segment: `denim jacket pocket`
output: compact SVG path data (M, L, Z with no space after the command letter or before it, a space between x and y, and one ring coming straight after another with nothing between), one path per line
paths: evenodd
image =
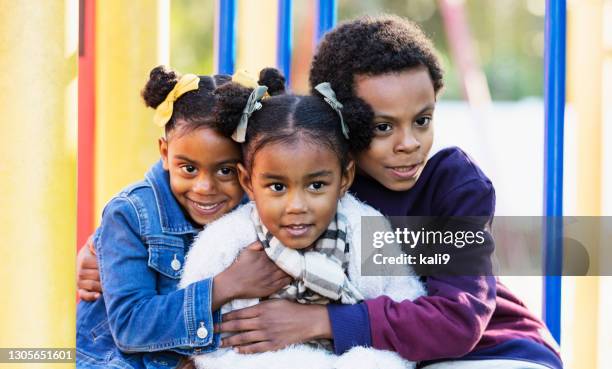
M103 336L107 333L109 332L109 327L108 320L103 320L93 328L92 328L90 333L92 337L93 341L95 341Z
M182 238L170 236L161 235L159 236L147 236L145 240L149 247L149 255L148 266L154 269L163 275L172 279L180 279L184 265L185 255L184 242Z
M182 356L177 353L166 351L161 352L157 352L147 353L143 354L143 362L147 369L171 369L177 367L178 364Z
M112 355L116 348L112 335L109 329L108 321L105 316L106 310L103 297L95 301L91 302L82 301L78 304L77 311L77 331L76 339L77 363L89 363L83 367L101 365L107 362Z

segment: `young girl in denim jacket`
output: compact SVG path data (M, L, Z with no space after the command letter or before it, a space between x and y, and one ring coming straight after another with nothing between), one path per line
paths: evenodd
M273 295L271 299L288 299L303 304L317 304L323 311L327 303L353 304L384 293L399 301L419 297L424 291L417 277L407 268L405 277L365 277L361 275L361 216L381 216L378 212L345 193L350 186L354 175L354 164L349 155L350 132L357 127L344 123L334 92L324 83L318 86L316 96L284 95L282 80L275 69L266 69L259 78L272 88L244 83L254 88L248 88L235 83L227 84L218 89L220 131L242 143L243 163L238 164L240 183L253 201L224 216L201 232L188 256L181 283L183 287L222 272L246 246L255 241L261 241L269 258L296 280ZM310 345L297 345L274 352L244 356L227 349L196 356L195 363L198 368L215 369L287 369L375 368L398 369L409 368L414 366L391 352L359 347L339 356L333 355L331 343L315 325L309 332ZM259 299L233 300L222 307L223 313L257 304ZM262 337L258 338L262 346L275 337ZM304 315L293 319L306 319Z
M101 224L94 237L104 297L92 302L79 302L77 316L77 368L175 368L185 355L213 350L218 346L219 336L213 333L213 324L220 321L218 307L235 298L250 298L266 296L289 283L290 278L270 261L262 250L246 249L229 268L217 276L199 281L177 291L177 286L184 267L185 257L197 233L207 224L227 213L239 204L243 196L237 175L237 165L241 160L240 146L215 129L212 111L215 101L214 88L230 81L228 76L198 76L190 74L181 76L163 67L157 67L151 71L149 80L142 93L146 105L155 109L154 123L165 129L165 136L159 139L160 161L151 168L143 180L124 189L105 206Z

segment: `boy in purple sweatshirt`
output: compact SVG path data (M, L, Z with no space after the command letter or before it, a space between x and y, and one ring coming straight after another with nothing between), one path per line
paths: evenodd
M476 216L493 217L495 208L495 193L492 183L469 157L457 147L445 149L428 158L433 139L433 116L437 95L443 86L442 71L431 42L415 24L398 17L384 16L360 18L340 25L325 36L313 60L310 78L311 87L325 81L330 82L344 108L345 119L370 122L370 130L350 134L363 136L362 145L354 148L359 174L350 190L359 198L388 216ZM421 366L463 368L479 364L507 368L562 368L555 342L542 322L530 313L523 303L493 276L459 277L430 276L425 279L428 295L413 301L396 302L384 296L355 305L333 305L328 308L336 352L341 353L353 346L360 345L395 351L409 360L422 361Z

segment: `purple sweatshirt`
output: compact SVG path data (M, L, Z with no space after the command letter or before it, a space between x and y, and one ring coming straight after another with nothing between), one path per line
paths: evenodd
M428 294L413 301L395 302L384 295L355 305L328 305L336 353L342 353L354 346L360 345L395 351L409 360L418 361L423 365L447 359L515 359L536 362L554 369L563 368L555 344L541 320L532 315L521 301L493 276L477 277L429 277L425 279ZM458 148L448 148L437 153L429 159L419 179L412 189L400 192L387 189L371 178L357 175L351 191L361 200L376 208L386 216L493 216L495 207L495 193L492 183L469 157Z

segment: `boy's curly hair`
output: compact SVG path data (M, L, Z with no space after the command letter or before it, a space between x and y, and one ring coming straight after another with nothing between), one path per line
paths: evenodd
M426 67L429 73L436 94L443 88L443 72L432 42L416 24L406 19L392 15L361 17L341 24L326 34L319 45L311 66L310 75L310 89L322 82L330 82L338 98L346 106L343 110L347 120L359 125L360 129L354 129L350 132L359 136L353 146L359 152L368 147L372 137L371 122L374 114L367 104L355 95L354 86L355 75L370 75L374 76L394 72L399 72L418 67Z

